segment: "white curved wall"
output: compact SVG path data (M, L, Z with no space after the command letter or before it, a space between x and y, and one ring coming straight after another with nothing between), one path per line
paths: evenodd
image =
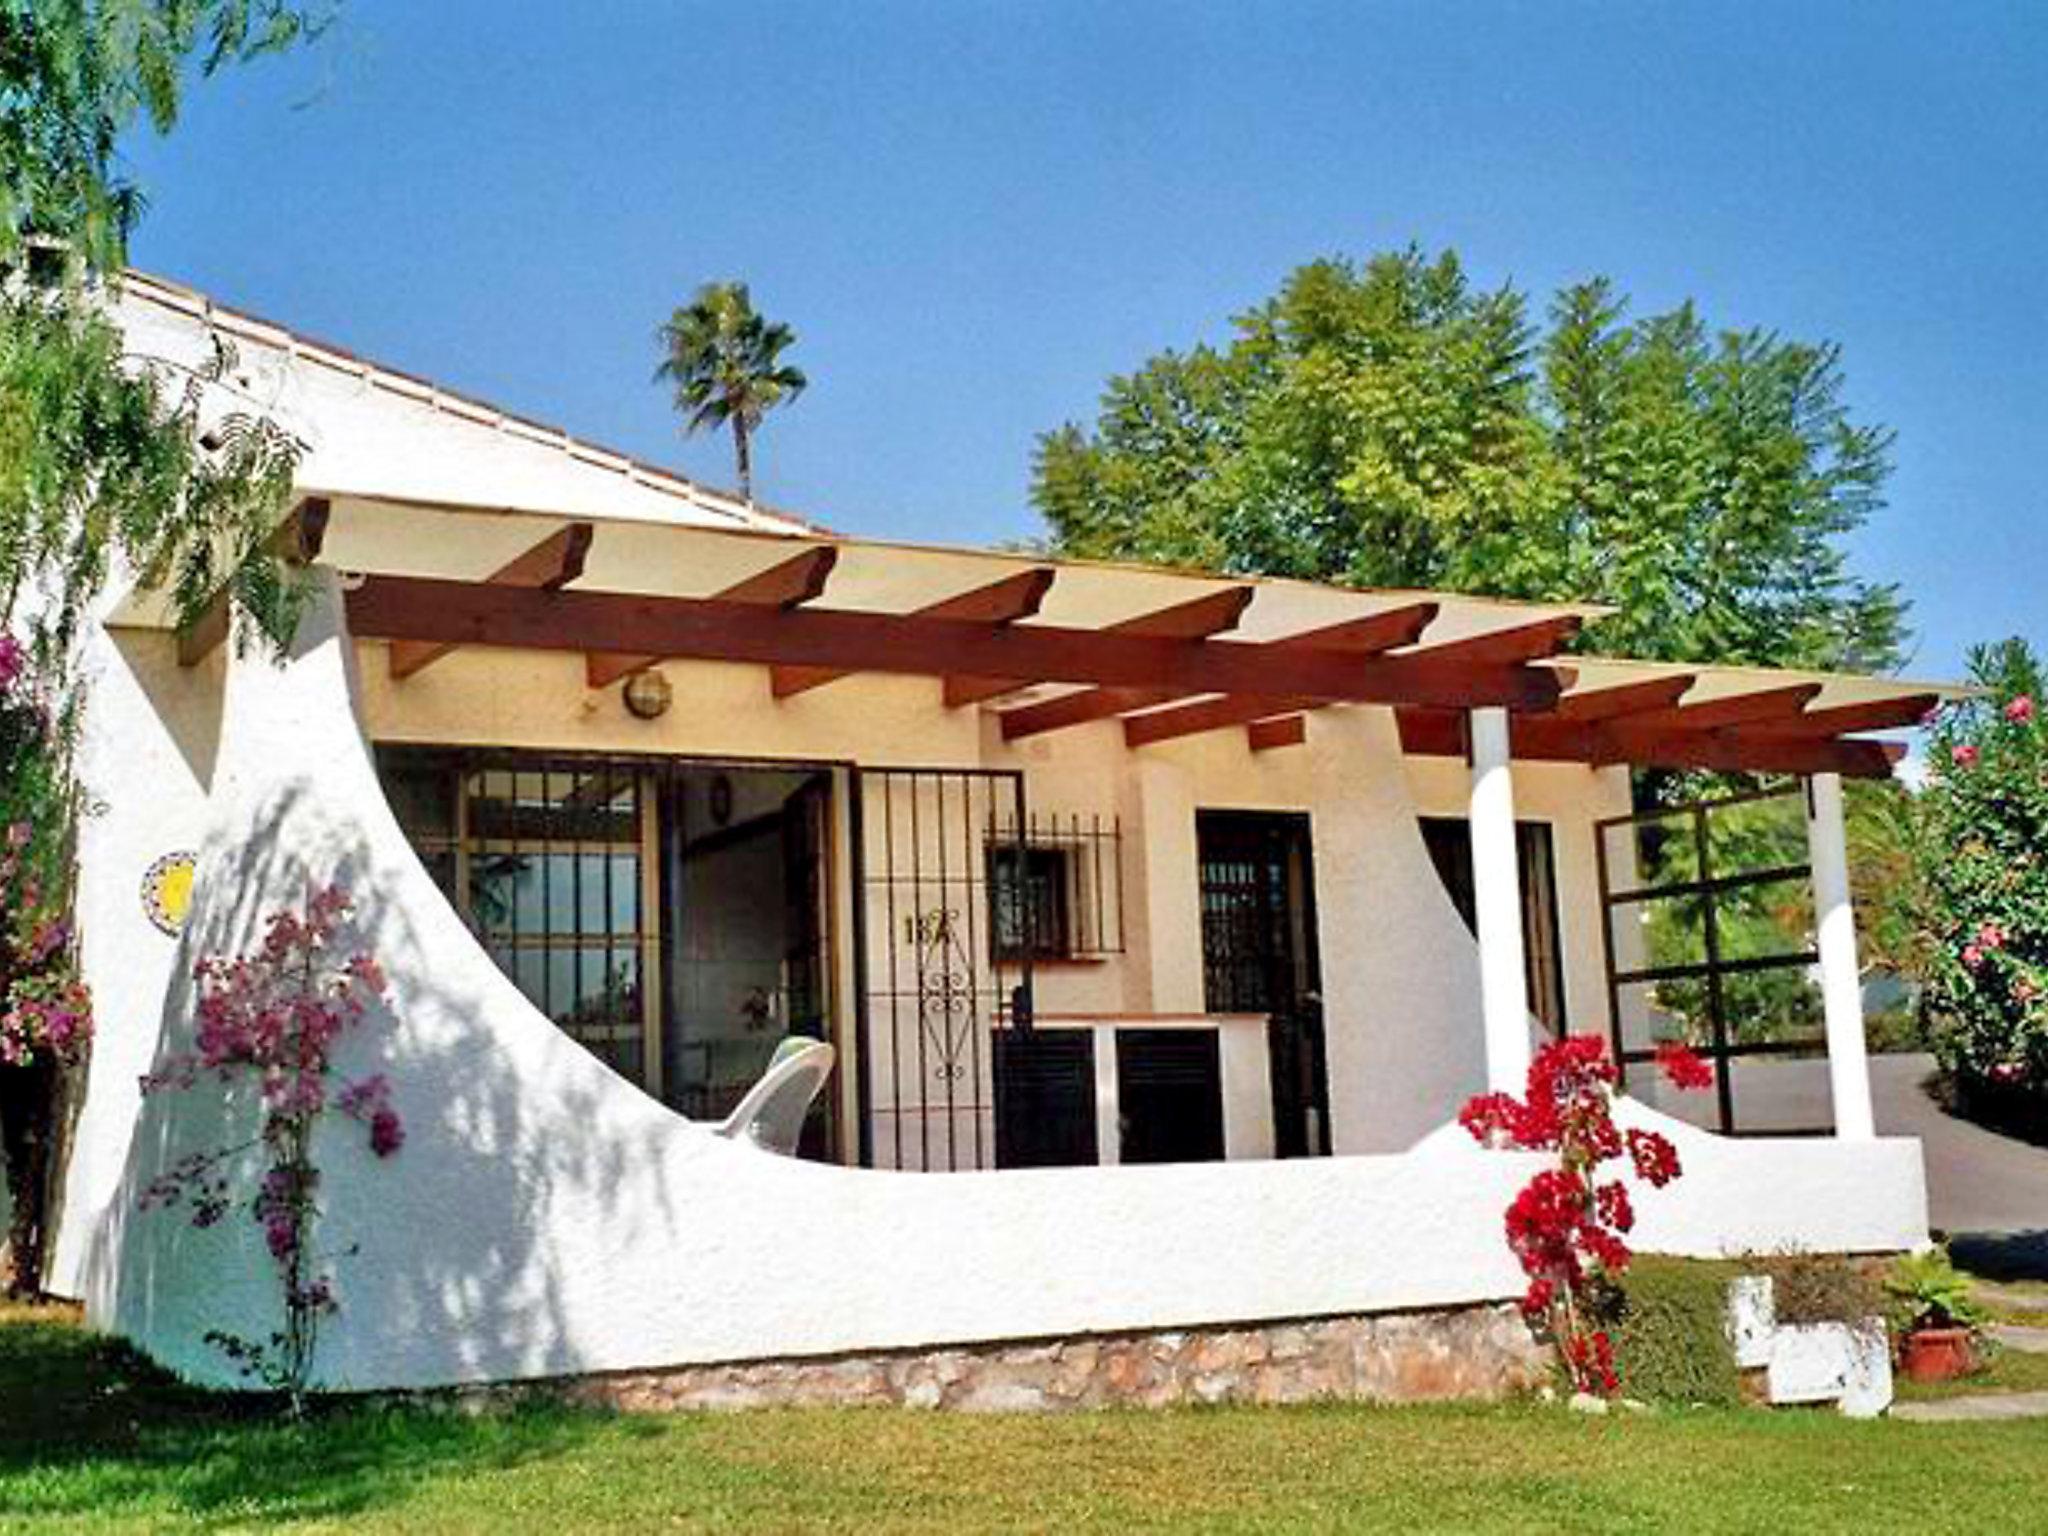
M263 913L336 873L360 892L363 922L393 979L394 1020L351 1041L343 1070L387 1069L409 1137L397 1160L377 1164L350 1125L323 1131L327 1243L361 1246L337 1265L345 1304L324 1335L318 1374L335 1386L411 1386L650 1365L1467 1302L1512 1294L1516 1279L1492 1218L1529 1170L1525 1158L1467 1159L1434 1173L1424 1189L1404 1159L1026 1171L952 1176L890 1175L780 1160L725 1141L671 1114L612 1075L528 1006L475 945L417 863L385 806L349 705L345 645L329 611L283 669L255 659L232 666L190 947L214 950L245 944ZM83 1266L90 1314L195 1379L230 1379L201 1336L210 1327L260 1335L274 1315L272 1272L248 1221L196 1232L179 1215L136 1213L132 1194L168 1161L232 1132L204 1093L146 1099L122 1184ZM190 1001L178 984L164 1009L166 1049L183 1043Z

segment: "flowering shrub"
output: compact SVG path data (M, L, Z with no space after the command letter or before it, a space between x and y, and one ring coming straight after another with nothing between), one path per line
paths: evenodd
M1932 721L1928 783L1921 799L1926 848L1919 901L1926 981L1922 1005L1929 1041L1960 1097L1981 1112L2037 1129L2048 1128L2048 739L2037 703L2043 680L2039 663L2024 642L2010 641L1972 653L1972 672L1990 695L1946 705Z
M1598 1037L1565 1036L1547 1044L1532 1060L1523 1099L1498 1092L1474 1097L1461 1110L1459 1123L1486 1146L1557 1152L1557 1165L1536 1173L1505 1213L1508 1244L1530 1281L1521 1303L1525 1316L1549 1327L1575 1391L1611 1396L1618 1388L1608 1323L1616 1301L1614 1281L1627 1270L1632 1255L1624 1239L1636 1221L1628 1188L1619 1178L1600 1181L1601 1165L1626 1157L1638 1177L1655 1188L1669 1184L1682 1172L1675 1148L1658 1132L1616 1128L1611 1115L1617 1073ZM1683 1045L1665 1044L1657 1052L1658 1067L1675 1086L1690 1090L1710 1085L1713 1069Z
M81 1058L92 1030L91 998L75 969L68 909L73 789L69 771L69 724L60 689L37 674L30 657L12 634L0 633L0 1022L0 1140L12 1210L9 1221L10 1289L20 1295L39 1289L47 1177L59 1131L60 1070Z
M340 940L352 904L341 886L313 891L302 912L280 911L271 916L257 951L237 958L203 957L194 968L199 990L194 1047L142 1081L145 1092L192 1089L208 1077L224 1085L254 1083L262 1112L258 1132L250 1141L184 1157L148 1185L140 1199L144 1209L184 1207L195 1227L212 1227L236 1208L234 1172L246 1153L257 1153L263 1172L244 1201L279 1272L285 1325L262 1344L219 1331L206 1336L247 1374L300 1400L310 1371L319 1322L337 1306L332 1278L312 1247L321 1176L311 1157L314 1128L330 1110L364 1126L374 1155L389 1158L403 1146L404 1132L383 1074L333 1084L332 1053L341 1036L359 1025L386 985L375 960L364 950L344 952Z

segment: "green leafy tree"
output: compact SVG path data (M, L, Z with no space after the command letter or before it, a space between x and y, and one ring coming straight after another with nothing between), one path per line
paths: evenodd
M2042 719L2044 676L2041 659L2025 641L2016 638L1972 650L1970 671L1987 693L1944 706L1930 735L1929 780L1919 802L1925 825L1920 914L1927 964L1923 1009L1930 1043L1962 1100L1976 1111L2048 1133L2048 730Z
M713 283L702 286L689 305L678 307L658 332L664 355L654 377L673 385L674 401L688 433L728 428L732 434L741 496L752 501L752 440L767 412L792 401L808 386L804 372L781 358L796 338L789 325L768 321L753 308L746 283Z
M1850 418L1837 350L1752 331L1710 332L1691 307L1635 320L1605 279L1562 290L1539 327L1519 291L1475 289L1455 255L1408 250L1365 261L1319 260L1292 273L1275 296L1239 318L1228 345L1167 353L1108 383L1093 428L1069 424L1040 437L1033 494L1062 552L1383 586L1414 586L1521 597L1613 601L1621 611L1594 630L1595 648L1661 659L1885 668L1898 660L1905 609L1895 589L1852 577L1841 544L1882 502L1890 434Z
M226 348L198 367L131 355L110 315L142 193L120 173L119 146L138 127L169 132L192 80L290 45L318 29L306 10L279 0L0 0L0 644L6 651L7 728L0 732L0 826L7 829L5 910L0 912L0 1136L13 1203L11 1287L26 1292L38 1287L42 1207L56 1126L57 1070L90 1035L90 1006L69 955L70 842L81 794L70 765L79 702L74 647L82 617L116 574L164 591L179 622L189 622L225 590L274 642L295 626L301 586L267 548L286 506L299 445L257 411L233 405Z
M12 259L25 241L41 241L51 259L105 271L119 270L128 236L144 205L141 191L117 170L117 147L140 118L161 135L173 129L190 72L209 77L224 67L287 48L322 25L305 7L282 0L0 0L0 259Z

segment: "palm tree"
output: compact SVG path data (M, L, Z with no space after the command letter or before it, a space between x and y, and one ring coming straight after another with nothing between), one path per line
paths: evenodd
M689 305L677 308L658 333L666 354L654 377L673 383L676 408L685 415L684 430L688 433L731 426L741 495L752 502L752 437L766 412L795 398L808 384L803 371L779 359L796 338L786 324L768 322L752 308L747 284L712 282L701 287Z

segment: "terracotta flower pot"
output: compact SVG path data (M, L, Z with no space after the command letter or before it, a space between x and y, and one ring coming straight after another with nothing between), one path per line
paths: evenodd
M1949 1380L1966 1374L1974 1368L1975 1361L1970 1330L1958 1327L1918 1329L1906 1335L1902 1353L1903 1370L1909 1379L1923 1383Z

